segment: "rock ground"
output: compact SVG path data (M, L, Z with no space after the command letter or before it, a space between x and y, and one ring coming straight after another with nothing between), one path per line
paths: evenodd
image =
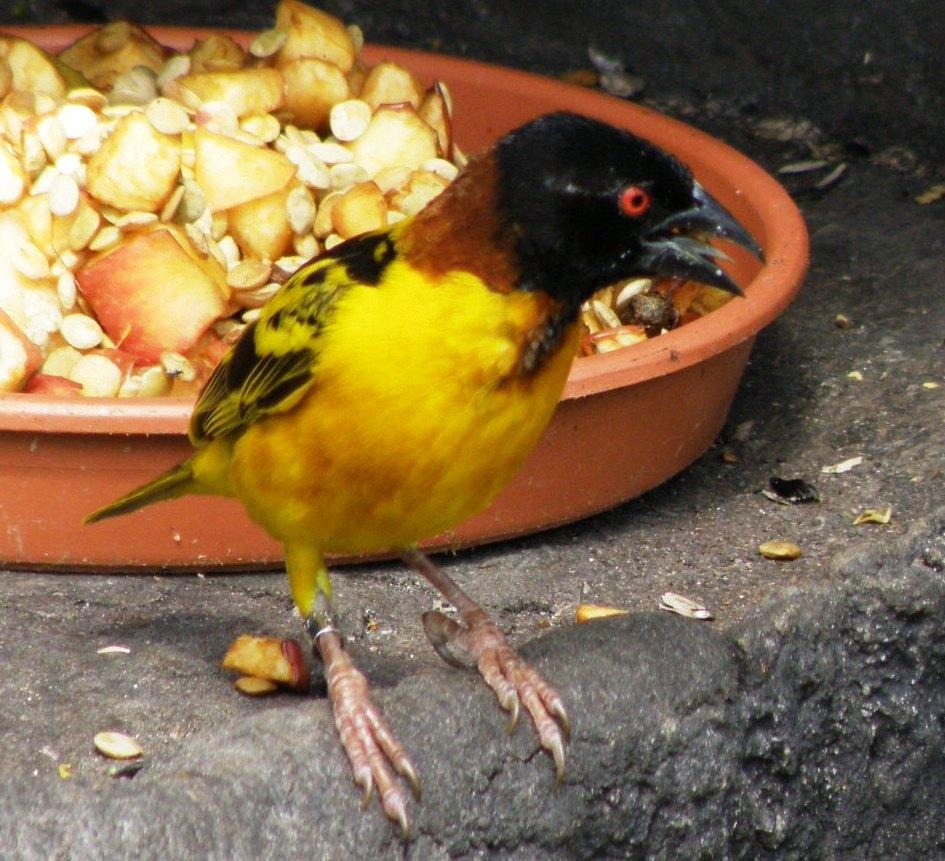
M510 740L491 698L471 677L440 665L422 635L417 617L434 599L412 574L390 564L346 568L337 575L342 624L402 741L416 754L426 795L413 809L416 841L404 847L374 808L361 816L321 697L250 700L235 695L217 664L231 638L248 630L295 636L284 580L277 574L118 577L7 573L0 576L0 855L16 857L458 857L467 858L674 857L930 857L945 852L943 740L943 533L941 485L943 466L945 200L922 206L913 197L941 178L942 142L933 129L945 82L930 56L942 25L932 3L912 3L908 15L844 2L798 3L787 22L749 3L675 4L671 18L657 16L660 4L449 5L373 7L351 0L332 7L362 24L371 40L434 48L557 74L583 65L588 40L620 53L646 82L642 100L722 137L772 169L812 153L849 164L841 183L818 192L807 175L790 179L811 229L813 264L795 306L761 335L721 441L689 470L642 498L578 524L443 560L560 687L577 722L567 780L556 792L550 765L523 727ZM150 3L145 20L265 27L269 12L231 3ZM148 752L143 769L120 780L91 749L91 735L107 726L133 732ZM29 2L0 12L0 23L89 17L103 3ZM759 494L772 474L804 477L819 487L821 503L782 507ZM713 610L717 621L700 624L652 611L666 589L697 597ZM572 613L580 599L626 607L628 618L575 628ZM801 560L781 565L759 558L756 545L771 537L790 537L805 548ZM889 526L851 526L854 513L885 503L895 510ZM844 475L822 475L819 468L857 454L864 463ZM129 645L131 655L98 655L99 646ZM738 455L732 465L719 458L724 447ZM851 328L836 328L837 313L850 317ZM111 15L136 5L113 1Z

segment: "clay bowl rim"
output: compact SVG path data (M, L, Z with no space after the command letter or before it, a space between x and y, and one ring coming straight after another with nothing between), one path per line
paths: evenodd
M808 236L802 216L784 188L755 162L721 141L689 125L645 107L529 72L452 56L367 43L363 53L371 63L386 57L409 66L435 64L442 79L476 77L521 94L525 100L552 101L558 109L571 110L627 126L660 142L685 162L696 152L696 171L710 153L713 173L728 182L758 224L754 231L767 259L744 289L745 295L682 327L628 348L575 359L561 400L570 400L644 382L706 360L751 337L780 315L800 288L808 262ZM34 431L77 434L186 434L194 398L74 398L22 393L0 393L0 431ZM95 28L91 25L0 26L2 32L26 38L56 51ZM211 33L225 32L244 41L252 34L237 30L148 25L144 28L165 45L184 46Z

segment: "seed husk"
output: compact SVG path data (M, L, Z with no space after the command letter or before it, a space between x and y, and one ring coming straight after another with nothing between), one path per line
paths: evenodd
M271 680L252 676L241 676L234 681L234 687L240 692L248 696L263 696L274 693L278 690L278 685Z
M711 620L714 616L703 604L680 594L672 592L666 592L661 595L659 608L689 618L700 620Z
M765 558L780 561L788 561L798 559L802 554L802 550L798 545L790 541L780 539L763 542L759 547L759 552Z
M627 615L629 610L603 605L599 605L583 603L579 604L575 612L575 621L580 624L596 619L616 616Z
M143 748L134 738L124 733L113 731L104 731L96 734L93 739L93 743L99 752L110 759L133 759L143 755Z
M863 456L857 456L843 460L835 464L821 467L821 472L825 474L841 474L846 472L863 463Z
M886 525L891 521L892 509L889 505L881 508L869 508L864 510L853 519L853 525L872 524Z

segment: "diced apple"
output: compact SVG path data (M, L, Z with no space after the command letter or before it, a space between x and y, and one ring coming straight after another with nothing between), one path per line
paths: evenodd
M412 173L406 183L398 190L391 195L390 200L392 206L407 215L413 215L422 209L434 198L448 186L448 182L441 176L428 170L419 170Z
M152 231L131 235L116 247L95 257L77 272L78 287L110 338L124 351L146 361L157 362L164 351L184 353L194 345L206 329L225 312L227 292L224 269L211 258L201 259L183 238L170 227L162 227Z
M371 181L356 184L338 198L331 209L333 230L344 238L349 238L365 232L387 226L387 202L379 187Z
M195 156L194 177L203 192L207 206L213 211L228 209L283 189L294 176L296 168L284 155L276 151L256 146L197 127L194 137Z
M42 353L7 314L0 310L0 392L9 392L18 391L27 379L42 364Z
M411 105L385 106L376 111L366 131L349 145L355 159L372 175L383 168L401 166L417 170L426 160L437 157L437 135Z
M41 49L27 41L13 36L0 35L0 56L6 60L12 74L9 89L33 93L46 93L57 98L64 97L68 86L65 76L56 60Z
M284 109L292 123L300 127L318 129L325 125L332 105L347 99L350 94L347 80L343 72L334 64L317 58L299 58L280 66L285 85Z
M299 58L316 58L330 62L346 73L351 69L355 56L355 47L343 22L328 13L311 7L297 0L281 0L276 11L276 29L284 31L288 38L276 56L277 66Z
M392 62L382 61L373 67L368 73L361 87L360 98L371 106L373 111L383 104L394 104L409 103L415 108L419 107L423 96L422 87L414 75L402 67Z
M279 108L283 101L283 77L276 69L260 67L223 71L210 71L185 75L169 82L164 91L173 96L175 88L183 87L193 93L201 102L220 101L229 105L238 117L254 114L267 114Z
M197 40L189 52L191 73L209 72L241 69L246 59L246 51L228 35L213 33L205 39Z
M445 89L440 82L436 82L427 92L418 110L420 117L436 132L439 149L442 156L446 158L451 158L452 138L452 129L451 114Z
M229 232L245 256L274 261L284 254L291 241L293 233L288 217L287 202L289 194L294 184L289 184L283 189L234 207L227 211Z
M59 54L60 61L83 75L94 86L100 89L109 89L116 78L137 66L144 66L157 72L161 70L164 61L165 49L144 30L126 21L116 21L96 30L81 38Z
M124 210L158 212L175 187L180 170L181 152L180 138L159 132L143 114L135 112L123 117L89 161L87 169L87 191L101 202Z
M236 671L241 674L269 680L293 687L299 690L306 690L310 682L310 674L297 641L248 635L240 635L230 646L222 662L222 668Z
M73 396L81 394L83 388L81 384L62 376L42 373L36 373L31 376L22 390L27 393L60 396Z

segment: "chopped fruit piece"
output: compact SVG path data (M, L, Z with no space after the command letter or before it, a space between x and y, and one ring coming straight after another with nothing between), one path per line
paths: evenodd
M227 211L229 231L244 255L269 260L276 260L284 254L291 241L293 233L289 220L287 208L287 200L293 185L290 184L283 189L236 206Z
M214 212L230 208L267 195L284 188L295 174L296 167L281 153L242 142L198 127L194 135L195 151L194 176L204 195L207 206Z
M136 234L91 260L76 274L79 288L109 336L124 351L147 361L157 362L165 351L185 352L193 346L205 330L225 312L227 292L224 269L211 258L201 259L167 227Z
M87 186L90 194L103 203L126 210L135 211L158 212L173 190L179 174L181 157L179 140L175 137L159 132L142 113L131 113L123 118L89 161L87 172Z
M223 668L261 679L266 679L304 691L309 687L310 674L303 658L300 646L295 640L285 640L278 638L241 635L230 646L222 662Z
M59 62L44 51L27 41L13 36L0 35L0 58L4 59L11 73L9 89L30 93L45 93L60 99L64 96L69 86L76 84L77 76L65 74Z
M366 131L349 145L356 161L372 174L384 168L398 166L419 169L424 162L437 156L437 137L433 129L422 120L414 108L408 105L391 106L385 105L376 111Z
M436 132L438 145L441 155L446 158L451 158L452 142L452 126L450 109L445 86L437 81L427 92L418 110L420 117Z
M275 56L277 66L299 58L316 58L332 63L345 74L352 68L355 55L355 48L350 35L343 22L327 13L309 6L297 0L281 0L277 8L275 29L286 33L286 41Z
M349 98L350 93L348 83L342 71L333 63L315 58L298 58L279 67L285 82L285 96L284 109L295 125L307 128L320 128L325 125L332 106Z
M186 75L171 81L165 88L165 92L173 96L176 88L183 88L190 91L202 102L219 101L228 104L238 117L255 114L266 114L280 107L283 100L283 77L276 69L259 67L222 71L210 71Z
M408 103L415 108L420 107L423 91L418 80L407 70L393 62L383 61L373 67L367 75L361 87L360 98L374 110L384 104L397 104Z
M196 41L189 53L191 73L209 72L241 69L246 59L246 54L242 47L226 34L219 34L213 33L205 39Z
M9 392L18 391L27 379L42 363L43 358L41 352L9 316L0 309L0 392Z
M144 30L126 21L118 21L106 25L81 38L59 54L59 60L67 66L79 72L94 86L100 89L108 88L121 75L138 66L144 66L157 72L161 70L164 60L164 48Z
M65 377L42 373L35 373L28 381L22 391L30 393L58 396L74 396L82 392L82 385Z
M332 222L334 231L344 238L349 238L365 232L386 226L388 206L385 197L377 185L372 182L363 182L353 186L337 199L331 209Z
M264 696L276 692L279 686L274 682L268 679L259 678L254 676L240 676L234 683L234 687L240 692L248 696Z
M596 619L617 616L627 615L629 611L625 609L607 606L590 604L580 604L577 608L575 614L575 621L580 624Z

